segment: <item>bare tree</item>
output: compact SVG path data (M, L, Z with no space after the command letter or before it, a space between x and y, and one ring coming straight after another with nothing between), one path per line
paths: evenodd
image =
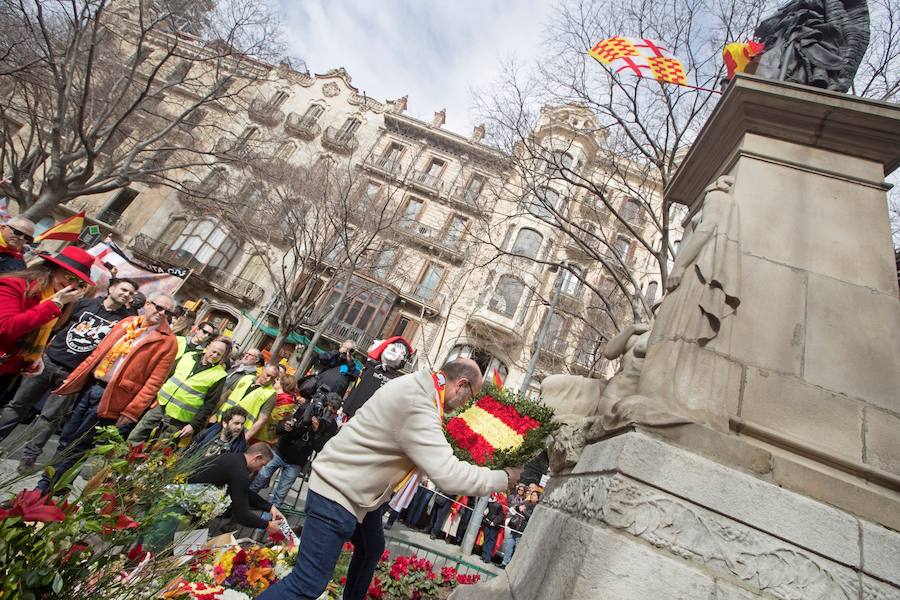
M361 290L354 282L354 275L379 269L398 244L388 233L398 225L399 203L397 188L385 184L375 191L369 187L369 180L355 164L353 155L340 158L325 154L312 162L301 163L284 158L282 142L270 141L256 146L252 154L245 154L242 167L212 171L216 185L199 185L195 190L215 190L208 196L194 194L189 200L194 210L217 216L261 262L274 291L272 309L278 316L278 334L271 348L273 363L278 361L282 347L290 333L305 328L314 330L314 334L301 361L300 372L304 372L311 363L316 342L337 315L339 308Z
M211 111L232 110L243 101L244 90L266 76L282 51L275 22L260 3L250 0L138 0L126 1L0 0L0 23L9 35L0 45L0 98L2 193L16 202L27 217L37 220L74 197L106 193L136 181L181 186L171 175L185 168L210 166L221 160L209 141L235 132L217 132L218 120L203 120Z
M626 0L613 6L581 0L563 1L547 30L539 64L531 68L513 64L504 67L504 77L475 101L488 126L489 139L509 154L517 174L508 186L519 205L500 204L498 224L484 239L497 253L535 261L545 266L566 269L588 289L587 309L571 316L584 322L584 329L600 327L596 337L601 341L629 321L650 319L655 296L666 289L668 272L678 241L683 212L662 203L662 195L687 150L720 97L714 92L725 72L720 53L725 43L749 39L758 23L776 4L767 0L712 2L708 0ZM599 41L614 36L656 39L684 63L690 88L619 75L587 56L587 50ZM886 100L897 95L900 49L895 18L900 12L897 0L878 0L870 5L873 27L872 43L858 76L856 90L861 94ZM527 213L556 233L556 247L538 257L515 251L504 236L504 221L519 221ZM549 303L549 293L543 289L542 303Z

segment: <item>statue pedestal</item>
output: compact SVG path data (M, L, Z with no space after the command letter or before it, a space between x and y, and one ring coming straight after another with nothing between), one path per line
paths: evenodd
M785 461L734 436L691 425L656 431L637 428L588 447L572 474L556 478L531 521L506 572L488 583L458 588L452 600L492 599L503 600L663 600L746 600L752 598L897 600L900 596L900 533L780 486L779 478L820 477L811 467ZM895 528L900 524L900 500L859 487L856 500L887 516ZM836 478L836 486L850 485Z
M653 341L643 367L640 390L678 378L693 403L708 410L707 426L685 426L654 430L637 428L588 446L572 474L554 478L505 574L486 584L459 589L452 599L505 598L520 600L639 599L744 600L750 598L900 600L900 303L883 179L900 165L900 107L786 83L739 76L731 84L666 192L666 199L701 210L705 187L723 174L736 179L731 192L740 212L740 306L721 326L728 331L705 346L692 349L695 360L685 368L671 368L664 355L693 342L673 338Z

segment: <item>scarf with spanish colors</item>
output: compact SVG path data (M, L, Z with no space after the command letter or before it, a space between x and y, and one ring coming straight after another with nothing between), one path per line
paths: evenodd
M119 358L128 354L132 348L136 340L146 329L143 317L138 317L126 326L124 335L119 339L100 361L94 372L94 376L98 379L103 379L107 374L109 369Z

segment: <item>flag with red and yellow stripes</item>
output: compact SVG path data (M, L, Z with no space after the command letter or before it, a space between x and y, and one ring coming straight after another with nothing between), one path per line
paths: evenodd
M85 213L82 211L58 223L35 237L35 242L38 242L49 239L53 240L76 241L78 238L84 226L84 221Z

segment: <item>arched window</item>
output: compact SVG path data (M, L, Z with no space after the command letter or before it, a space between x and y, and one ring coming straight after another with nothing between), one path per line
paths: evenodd
M562 280L560 290L564 294L572 296L576 295L581 291L582 281L584 270L577 266L570 265L569 267L562 271L561 276Z
M217 219L210 217L192 221L187 225L173 244L171 250L177 255L187 261L193 259L191 262L218 269L227 270L240 249L234 237Z
M499 280L489 303L489 308L494 311L508 317L514 317L522 297L525 287L524 283L519 279L510 275L502 275Z
M552 220L554 216L553 209L557 207L559 196L558 192L549 188L544 188L535 194L531 194L526 198L525 207L528 212L534 216L542 220Z
M543 236L538 232L532 229L524 228L519 231L515 241L511 250L512 253L530 258L536 258L542 245Z
M305 123L315 123L321 116L325 110L323 106L319 104L311 104L303 115L302 120Z

